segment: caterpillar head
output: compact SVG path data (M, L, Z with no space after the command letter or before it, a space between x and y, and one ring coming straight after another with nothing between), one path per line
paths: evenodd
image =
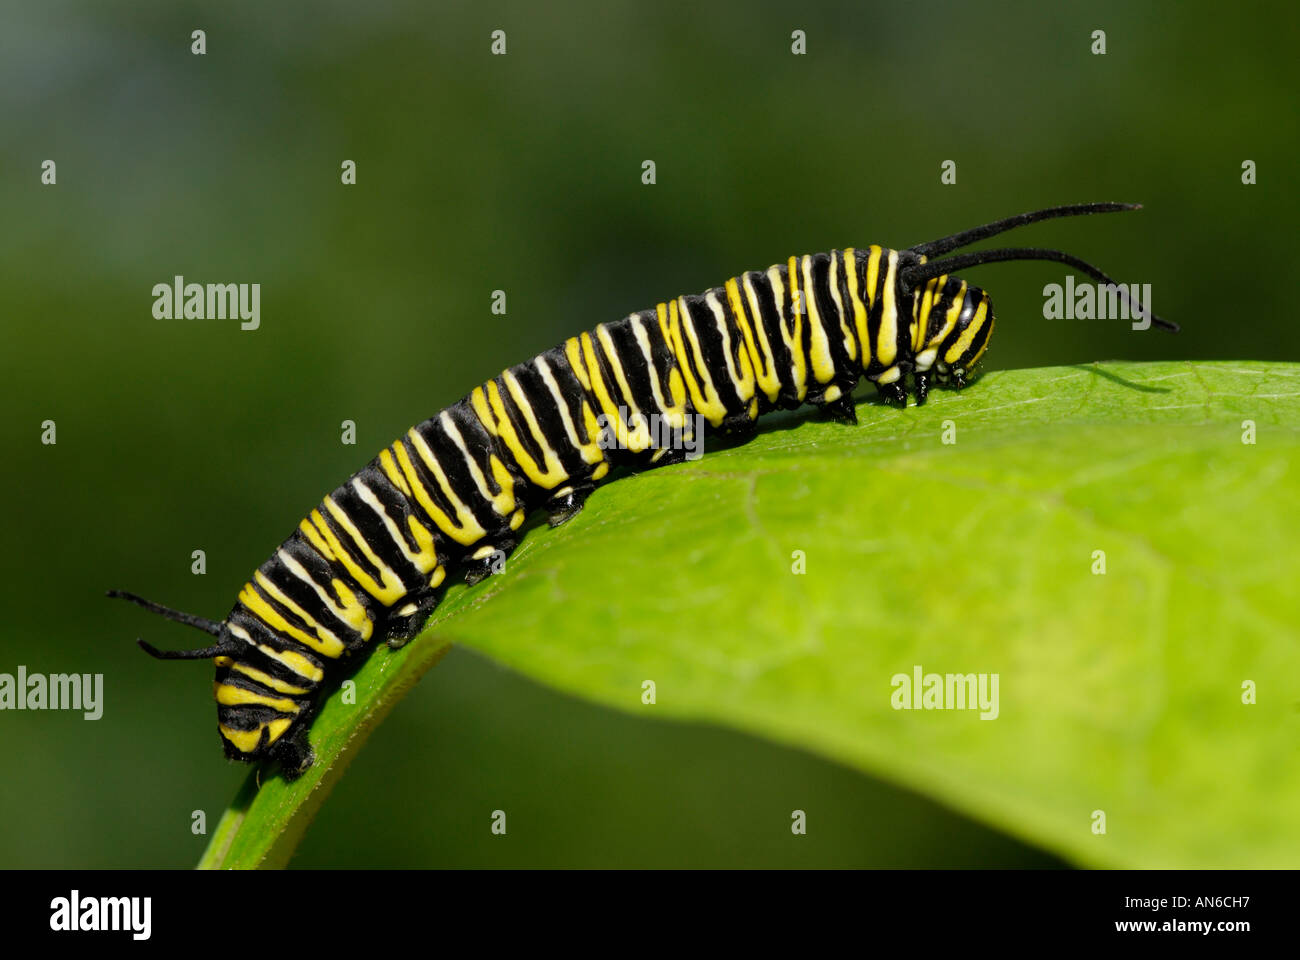
M1140 204L1092 203L1049 208L1007 218L903 250L898 279L898 297L912 299L912 335L915 391L918 403L924 403L931 374L938 383L955 389L964 386L985 351L995 321L990 300L984 291L950 275L962 269L988 263L1021 260L1047 260L1066 264L1102 283L1116 285L1113 280L1093 265L1059 250L1035 248L1005 248L943 256L953 251L1017 227L1049 219L1140 209ZM1176 333L1178 325L1147 312L1152 325ZM1141 304L1132 304L1141 313Z
M168 619L201 629L216 638L214 645L192 650L162 651L139 639L140 647L156 659L175 660L213 659L216 667L214 690L218 715L218 730L227 758L247 762L278 761L287 779L294 779L313 764L314 757L306 737L311 711L312 685L295 686L270 673L275 668L259 660L261 656L245 629L228 621L219 622L176 611L123 591L109 591L108 596L126 599Z
M920 385L932 370L934 379L941 386L958 389L966 385L986 350L994 325L995 318L991 302L986 292L955 277L941 276L929 281L913 299L913 326L914 372Z
M264 664L235 659L230 656L217 656L214 689L218 715L218 731L227 759L254 762L269 759L278 761L287 778L294 779L312 765L314 757L306 737L310 715L300 697L311 693L310 688L292 686L260 669Z

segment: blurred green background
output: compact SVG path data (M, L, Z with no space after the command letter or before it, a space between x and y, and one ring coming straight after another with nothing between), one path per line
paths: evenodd
M1050 264L995 265L967 275L992 293L1000 321L988 366L1026 367L1114 358L1296 358L1295 8L1272 4L1046 4L326 3L282 9L255 3L49 3L0 6L0 307L5 574L0 583L0 671L104 673L107 707L97 723L66 713L0 713L0 866L192 866L207 840L190 834L190 811L205 809L211 827L246 772L221 760L207 666L149 662L132 641L189 646L197 636L102 597L117 586L211 617L223 617L244 579L318 498L403 431L497 371L581 329L797 254L869 242L901 247L1034 207L1093 200L1143 201L1143 213L1040 225L1015 241L1064 247L1128 282L1152 283L1155 310L1184 324L1181 336L1132 333L1124 323L1042 320L1042 286L1065 275ZM465 650L453 650L380 728L308 832L297 866L1052 866L1056 861L911 794L812 757L721 730L642 721L556 695ZM197 282L260 282L262 329L242 333L236 321L154 320L151 287L178 274ZM809 810L810 836L790 836L789 810ZM490 836L489 814L509 810L509 837ZM507 55L489 55L491 30L507 31ZM507 291L508 315L490 314L490 292ZM357 446L339 443L341 420L357 422ZM39 443L42 420L57 421L57 446ZM206 30L207 55L191 55L191 30ZM207 551L207 575L190 574L192 550ZM1241 185L1244 159L1258 163L1258 186ZM340 185L340 163L355 160L358 184ZM1106 30L1107 55L1090 54L1092 30ZM45 159L57 161L57 186L39 183ZM791 55L792 30L807 32L807 55ZM957 184L940 184L942 161L957 161ZM641 184L643 160L657 162L657 184Z

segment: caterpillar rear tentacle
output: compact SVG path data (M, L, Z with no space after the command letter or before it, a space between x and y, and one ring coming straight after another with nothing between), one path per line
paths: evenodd
M917 404L924 403L932 386L965 387L986 350L995 319L987 293L950 274L960 268L1015 259L1056 260L1109 283L1102 271L1059 251L1021 248L942 256L953 250L1019 226L1052 218L1135 209L1132 205L1107 203L1054 208L1013 217L901 251L875 246L791 258L764 271L749 271L697 296L683 296L578 335L522 364L511 367L411 430L322 500L245 584L228 616L220 623L174 611L127 594L111 593L217 637L214 646L164 653L140 641L147 653L165 659L213 659L219 733L226 756L244 761L275 760L290 780L313 764L308 732L322 697L380 640L398 648L414 636L436 606L452 568L473 584L497 572L518 544L527 515L542 509L553 527L571 520L614 467L644 468L682 462L699 453L706 432L743 442L764 413L811 404L835 421L857 423L852 393L862 378L874 383L884 403L906 407L910 382ZM1178 327L1152 315L1155 326Z

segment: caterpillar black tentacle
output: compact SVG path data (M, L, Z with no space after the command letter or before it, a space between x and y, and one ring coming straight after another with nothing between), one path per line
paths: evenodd
M297 777L314 762L307 734L321 698L365 650L384 640L395 648L413 637L435 607L450 569L460 568L470 584L489 576L515 548L528 513L542 509L553 526L570 520L615 466L645 467L680 462L705 429L743 441L763 413L810 404L843 424L857 423L852 393L863 377L874 384L885 403L907 406L909 380L919 405L933 386L962 389L984 354L995 321L988 294L951 274L960 268L1015 259L1055 259L1109 283L1101 270L1060 251L1024 248L943 255L1018 226L1054 218L1137 209L1136 205L1105 203L1061 207L1024 214L900 251L876 246L789 258L786 263L743 274L697 296L683 296L581 334L491 379L400 438L321 501L244 585L231 612L219 622L174 611L127 593L109 592L218 638L214 645L187 651L160 651L140 640L145 651L161 659L213 659L219 730L226 756L245 761L276 760L287 778ZM1175 331L1176 325L1152 316L1155 325Z

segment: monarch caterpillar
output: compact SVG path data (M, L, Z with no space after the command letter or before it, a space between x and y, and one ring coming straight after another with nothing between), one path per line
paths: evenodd
M143 650L159 659L214 659L218 728L227 757L248 761L275 760L292 780L314 762L307 734L321 697L355 654L383 639L395 648L412 638L434 607L450 566L463 565L467 582L476 584L516 547L526 516L543 507L553 527L571 518L613 467L663 465L685 459L683 448L655 444L644 424L649 414L690 435L699 423L743 439L763 412L812 404L841 422L857 423L851 394L862 376L874 383L885 401L906 406L908 377L918 404L925 402L932 376L941 387L963 388L985 351L995 321L988 294L950 274L966 267L1014 259L1062 262L1104 283L1113 283L1102 271L1069 254L1050 249L1012 248L942 256L1015 227L1053 218L1136 209L1139 205L1097 203L1052 208L1015 216L903 250L875 246L797 257L763 271L748 272L697 296L685 296L582 333L475 388L464 398L411 429L323 500L244 585L230 614L219 622L172 610L125 592L109 593L215 636L213 646L164 652L139 639ZM1147 313L1156 325L1175 332L1178 326Z

